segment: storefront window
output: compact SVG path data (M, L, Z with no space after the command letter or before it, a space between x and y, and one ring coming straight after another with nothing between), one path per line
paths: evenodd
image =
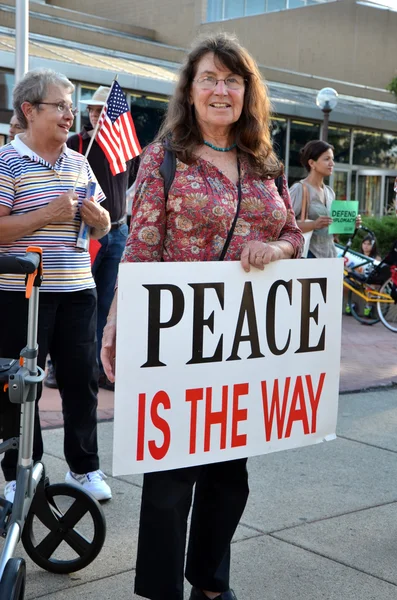
M274 150L277 155L279 159L285 162L286 156L286 137L287 123L286 119L276 118L271 119L271 133L273 145Z
M0 105L1 109L13 110L12 97L12 93L15 81L14 74L0 71Z
M354 132L353 163L357 165L371 166L385 168L393 169L397 167L397 137L391 134L367 131L357 130Z
M289 184L290 186L295 182L305 177L307 173L305 169L301 165L299 157L299 152L308 141L319 139L320 133L320 124L300 121L291 121L290 141L289 162Z
M347 190L348 172L344 171L335 171L334 174L333 184L333 188L335 193L336 200L347 200Z
M339 128L330 126L328 132L328 142L334 146L334 150L335 162L340 163L349 163L350 159L350 153L351 131L347 128Z
M150 96L141 96L131 94L131 112L134 122L138 139L142 148L153 141L159 129L164 117L168 102L166 98Z

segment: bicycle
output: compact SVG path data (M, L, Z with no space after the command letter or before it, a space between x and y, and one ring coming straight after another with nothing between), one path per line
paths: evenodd
M0 255L0 273L21 274L26 275L26 296L29 300L27 336L27 346L21 350L19 359L0 358L0 385L8 394L9 402L21 404L20 436L0 442L0 454L10 449L18 449L18 465L15 498L13 504L0 497L0 537L5 539L0 558L0 600L23 600L25 595L26 567L24 559L13 557L17 544L21 540L28 555L40 567L52 573L67 574L84 568L94 560L102 548L105 539L106 525L104 514L97 500L84 490L66 483L50 485L42 463L33 464L32 456L33 450L34 416L37 385L43 381L45 373L37 364L38 348L37 341L39 293L42 277L41 248L29 247L25 256Z
M393 244L386 257L376 264L373 259L355 251L351 250L352 243L358 231L363 230L374 238L374 233L366 227L360 226L349 239L345 247L337 245L342 251L341 255L345 260L344 278L343 285L345 289L349 290L348 299L348 306L353 317L362 324L373 325L381 321L384 326L397 334L397 239ZM367 316L359 314L354 298L362 298L368 306L374 307ZM376 315L370 313L376 309ZM364 273L358 270L364 269ZM352 259L351 263L348 258Z

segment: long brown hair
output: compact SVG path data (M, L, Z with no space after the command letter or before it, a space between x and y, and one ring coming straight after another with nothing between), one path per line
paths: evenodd
M258 175L276 177L283 173L283 166L273 151L270 130L270 120L271 106L267 90L255 61L245 48L241 46L235 37L225 33L220 33L199 39L194 45L189 53L181 70L174 94L170 101L165 119L156 140L167 144L184 163L194 162L194 151L204 141L196 118L194 108L190 102L190 94L191 86L197 70L197 66L202 57L209 53L213 53L216 59L232 73L242 76L246 81L243 108L239 120L232 125L232 134L240 152L246 155L252 168Z

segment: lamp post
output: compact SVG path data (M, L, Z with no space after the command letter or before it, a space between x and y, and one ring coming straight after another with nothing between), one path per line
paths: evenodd
M321 109L324 115L323 119L322 140L327 142L328 138L328 130L329 116L332 110L337 106L338 100L338 94L336 90L332 88L324 88L319 91L316 98L316 102L317 106Z

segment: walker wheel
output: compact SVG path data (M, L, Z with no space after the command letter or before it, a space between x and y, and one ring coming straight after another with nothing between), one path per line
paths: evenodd
M22 534L22 542L27 553L36 564L49 572L61 574L67 574L84 568L96 558L102 548L106 533L106 523L102 509L97 501L90 494L75 486L67 484L53 484L42 488L42 493L36 494L30 508Z
M10 558L7 563L3 572L3 575L0 582L0 598L6 600L23 600L25 593L26 567L24 559L20 558Z

